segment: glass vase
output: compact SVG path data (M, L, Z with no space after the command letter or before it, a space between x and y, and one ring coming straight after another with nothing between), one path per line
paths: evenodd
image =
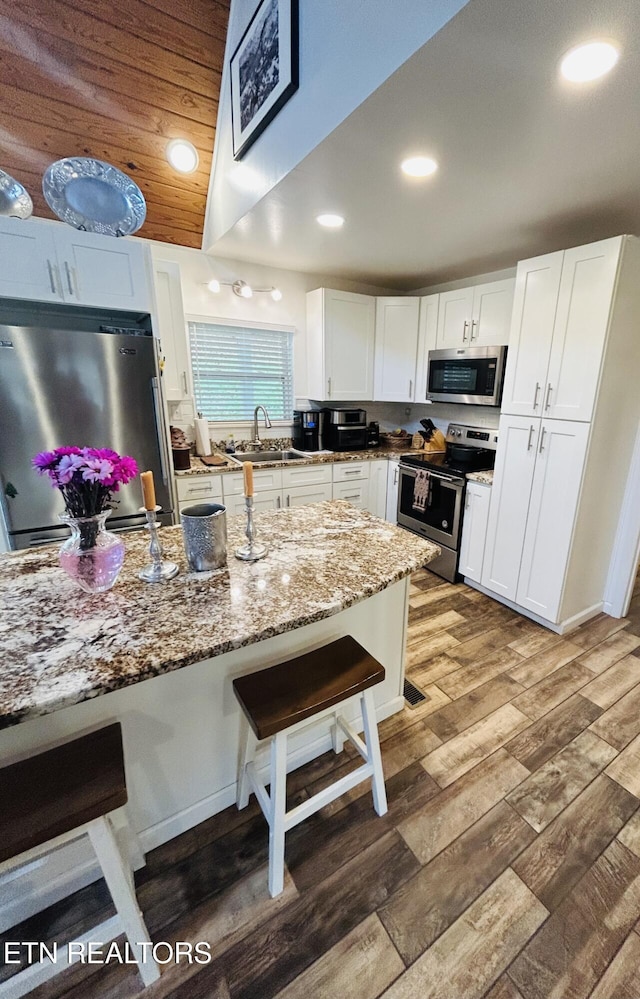
M95 593L105 592L113 586L123 565L125 550L125 545L119 536L106 530L105 523L111 511L107 510L94 516L85 518L74 518L67 514L60 515L60 520L69 526L72 535L62 544L59 555L60 565L71 579L87 592Z

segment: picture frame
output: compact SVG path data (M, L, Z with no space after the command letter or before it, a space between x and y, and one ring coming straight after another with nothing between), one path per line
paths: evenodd
M233 149L234 160L240 159L266 128L298 88L299 76L298 0L261 0L230 60L230 71Z

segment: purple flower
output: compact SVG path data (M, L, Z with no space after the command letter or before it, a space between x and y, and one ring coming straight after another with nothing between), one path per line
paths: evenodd
M138 467L136 461L130 456L125 455L120 458L116 471L120 482L124 484L128 482L138 474Z
M130 481L138 472L137 462L130 456L121 456L111 449L69 446L58 448L49 452L41 452L33 458L33 465L40 474L47 474L53 486L58 488L62 494L67 512L74 517L91 517L107 509L114 493L120 491L120 486Z
M105 485L110 484L113 476L114 468L112 461L104 459L91 458L91 459L83 459L82 477L87 481L95 481Z
M32 459L32 463L39 473L43 474L58 461L58 451L52 451L50 452L43 452L39 453Z
M81 454L70 453L66 454L61 457L55 470L58 485L66 485L71 481L75 473L83 468L85 461Z

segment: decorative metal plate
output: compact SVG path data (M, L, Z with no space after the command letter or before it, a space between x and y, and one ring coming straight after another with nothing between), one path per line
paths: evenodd
M27 219L32 215L33 209L32 199L24 187L5 171L0 170L0 216Z
M108 163L91 158L72 157L56 161L46 171L43 178L43 193L48 204L60 219L78 229L113 236L125 236L136 232L142 225L146 216L146 203L141 190L126 174Z

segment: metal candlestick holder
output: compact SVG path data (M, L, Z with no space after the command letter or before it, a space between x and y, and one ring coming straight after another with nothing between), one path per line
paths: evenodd
M238 559L248 561L255 561L261 559L266 555L268 550L264 545L255 543L253 517L253 508L254 502L253 497L245 497L245 504L247 516L247 526L245 532L248 540L247 544L242 546L236 550L235 555Z
M157 506L152 510L147 510L143 507L139 509L146 514L147 524L146 526L150 534L150 540L149 551L153 562L138 573L138 577L142 580L149 583L159 583L175 577L179 571L178 564L163 560L163 550L158 533L159 523L156 519L156 514L162 507Z

